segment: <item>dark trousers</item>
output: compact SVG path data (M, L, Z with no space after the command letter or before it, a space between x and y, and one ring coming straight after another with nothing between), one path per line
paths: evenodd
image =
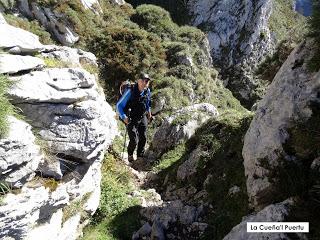
M127 126L128 134L129 138L128 153L129 156L133 155L133 153L137 145L138 145L137 151L137 155L138 157L142 157L144 153L144 149L146 142L147 127L148 121L146 116L145 116L141 118L143 119L137 120L132 120Z

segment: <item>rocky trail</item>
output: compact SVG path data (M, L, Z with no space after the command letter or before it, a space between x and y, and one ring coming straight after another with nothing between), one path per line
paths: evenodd
M163 183L159 182L159 178L153 167L156 163L156 161L150 161L150 159L139 159L129 163L127 159L127 154L125 153L122 160L134 177L134 183L136 190L131 193L131 196L139 199L142 207L140 214L143 220L141 220L141 228L134 232L132 238L136 240L141 239L156 239L160 240L165 239L184 239L184 236L188 235L190 239L198 239L199 235L203 234L208 225L207 223L201 222L201 215L205 206L196 207L186 204L176 196L177 200L167 200L165 192L159 191L158 193L159 184L166 185L166 181Z

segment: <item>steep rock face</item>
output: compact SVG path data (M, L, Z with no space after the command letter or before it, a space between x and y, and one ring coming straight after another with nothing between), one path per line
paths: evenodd
M227 86L231 89L238 99L242 100L243 103L250 105L257 98L256 93L257 89L261 83L252 76L252 72L265 57L273 51L274 45L274 39L271 37L268 25L268 21L272 10L272 0L246 1L210 1L206 0L196 1L190 0L188 4L189 11L192 16L192 24L202 29L207 32L214 64L218 66L222 69L222 74Z
M54 46L43 46L35 35L4 23L0 26L11 31L2 31L1 40L10 38L11 42L7 41L0 42L4 46L5 56L24 60L16 68L15 74L8 77L15 82L9 91L9 95L12 102L21 112L30 125L10 117L11 129L8 136L0 141L1 185L3 189L0 207L0 237L10 237L16 239L76 239L79 235L85 219L88 215L92 215L98 207L100 197L101 163L105 151L117 133L115 115L109 104L105 102L104 94L94 75L81 68L82 64L96 66L95 58L92 54L79 50ZM34 59L30 56L24 56L30 53L38 55L37 61L45 65L51 62L59 65L68 56L72 56L69 68L47 68L43 65L41 70L34 66L30 66ZM7 64L1 64L0 69L4 69L4 73L11 73L12 66L7 66ZM9 55L15 47L15 54L22 52L25 55Z
M63 15L53 11L49 8L40 6L35 2L30 2L26 0L18 0L18 7L22 14L30 18L34 18L38 20L45 28L55 36L58 41L64 45L70 46L79 40L79 36L73 31L71 27L67 25L66 21L63 21Z
M237 64L244 63L255 65L263 58L264 54L270 50L272 45L270 34L267 24L271 13L272 5L270 0L248 1L214 1L202 0L200 1L189 1L188 5L193 18L192 22L194 26L199 26L203 25L208 31L208 37L214 61L222 63L227 67ZM266 34L264 38L260 37L262 33Z
M308 186L300 186L304 181L302 172L304 168L310 166L310 161L317 157L315 151L320 145L312 139L316 137L313 133L319 130L317 123L318 119L320 80L320 72L309 72L307 69L308 60L313 53L312 48L312 41L299 45L291 54L276 76L264 98L259 102L256 114L245 137L243 152L245 171L247 178L247 184L248 194L253 205L258 209L273 202L284 198L291 194L297 194L298 189L284 189L280 187L286 185L284 181L290 181L290 179L282 179L286 176L291 176L292 180L298 181L295 188L301 187L305 188ZM304 129L302 132L298 129Z

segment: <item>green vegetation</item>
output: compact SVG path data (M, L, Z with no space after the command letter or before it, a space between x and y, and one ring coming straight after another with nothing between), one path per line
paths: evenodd
M9 125L8 124L7 117L8 115L12 115L15 113L13 105L10 103L8 98L6 94L8 89L11 85L12 84L6 76L0 74L0 138L4 137L8 132Z
M294 42L299 42L302 38L305 33L306 25L306 18L293 10L292 7L292 0L273 0L273 10L271 15L269 19L269 27L272 32L275 33L277 41L280 42L288 38Z
M191 180L192 184L198 189L201 189L208 175L212 175L207 181L205 187L208 193L208 197L207 201L214 206L206 218L209 226L202 239L222 239L236 224L240 223L243 216L247 215L249 210L246 188L246 179L244 175L244 171L242 154L243 140L244 136L251 121L252 115L240 115L226 114L221 116L218 120L212 119L198 129L194 137L187 142L187 147L189 151L193 149L199 148L206 152L201 158L198 167L197 172ZM229 193L229 189L236 186L239 187L240 191L233 194Z
M87 227L83 239L102 239L106 240L113 239L131 239L132 233L140 227L139 217L139 211L140 209L138 200L127 195L134 190L133 181L134 181L132 176L128 169L115 156L118 154L109 152L105 159L102 169L103 174L101 186L101 198L99 207L92 220L92 224Z
M42 58L44 61L47 68L63 68L72 67L72 63L68 62L67 62L53 58Z
M296 45L296 43L291 42L288 40L282 40L278 45L273 55L267 56L267 57L264 62L260 64L259 68L257 69L256 74L262 78L264 80L271 82L280 68L281 67Z
M274 33L278 44L273 54L268 56L263 63L261 63L256 72L256 73L263 82L264 80L267 86L273 79L276 74L284 62L295 47L304 39L306 32L307 26L307 22L305 17L296 12L292 8L292 0L273 0L273 10L271 15L269 19L269 27L271 32ZM261 33L261 37L264 37L264 33Z
M87 214L84 210L84 205L87 201L89 198L91 193L86 193L86 194L78 199L74 200L69 204L71 205L66 206L63 210L62 223L64 223L70 218L78 214L80 214L80 217L83 218L88 218Z
M162 155L159 161L154 165L152 170L156 173L160 173L164 176L167 171L165 170L172 169L170 168L174 165L177 165L177 163L181 163L181 159L182 159L186 150L185 145L186 144L180 144L173 149L169 151Z
M190 22L190 18L192 18L188 15L187 2L188 1L182 0L173 1L167 0L128 0L127 2L131 4L135 7L142 4L150 4L157 5L165 9L169 12L171 13L174 22L178 23L179 25L183 25L191 23Z
M158 185L158 191L166 191L166 187L162 185L165 178L167 181L166 186L173 184L178 187L184 187L193 186L199 191L204 189L208 192L208 196L201 200L210 203L213 207L204 218L204 221L210 225L201 239L221 239L236 225L241 222L243 216L245 216L249 213L249 209L246 188L246 180L244 172L242 153L243 141L246 132L252 119L252 114L248 113L235 112L223 113L218 119L211 119L198 129L193 137L185 143L177 146L161 156L161 158L152 169L157 173L158 178L154 184ZM191 152L196 149L200 149L203 153L200 158L197 168L197 172L186 181L181 182L177 180L176 175L177 170L181 163L186 160ZM239 191L234 193L229 193L229 189L236 186L239 187ZM208 178L209 174L212 177Z
M309 35L315 39L314 54L308 64L310 70L313 71L319 71L320 67L320 24L320 5L319 1L314 0L313 3L313 12L311 17L309 21Z

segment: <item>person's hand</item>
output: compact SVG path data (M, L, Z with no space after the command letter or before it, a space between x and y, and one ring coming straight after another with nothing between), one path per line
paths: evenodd
M149 124L153 119L153 117L151 113L152 112L148 112L147 116Z
M127 116L123 121L127 126L129 124L129 120Z

